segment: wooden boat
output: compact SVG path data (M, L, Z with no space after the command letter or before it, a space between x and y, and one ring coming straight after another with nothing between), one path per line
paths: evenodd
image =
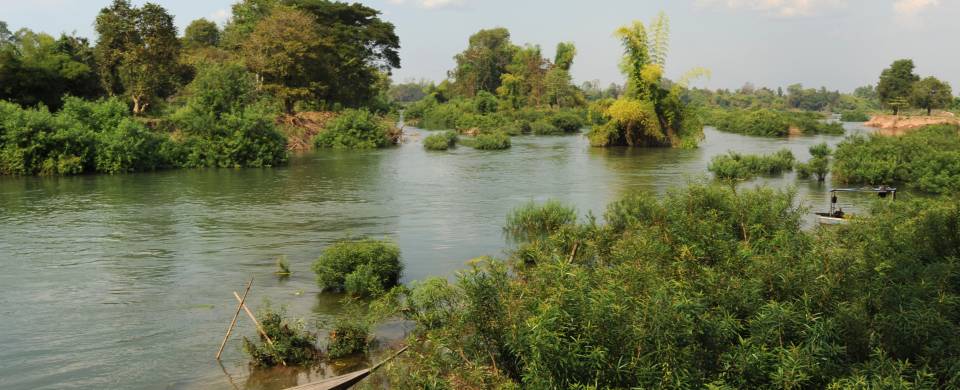
M356 371L343 375L285 389L288 390L344 390L348 389L369 375L381 366L406 350L408 346L405 346L389 357L378 363L372 367L367 369Z
M820 224L825 225L836 225L849 223L853 215L844 212L842 209L837 207L838 198L837 193L842 192L872 192L877 194L881 198L885 198L890 195L895 201L897 188L884 185L875 188L855 189L833 189L830 191L831 195L831 200L829 212L819 212L815 213Z

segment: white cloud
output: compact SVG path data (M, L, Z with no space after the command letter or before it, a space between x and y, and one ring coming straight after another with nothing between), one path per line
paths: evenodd
M400 5L409 3L413 3L422 8L429 9L438 9L454 7L460 6L464 4L464 0L414 0L410 1L406 0L389 0L390 3Z
M231 16L231 12L226 8L222 8L213 12L209 17L212 21L221 25L226 23Z
M780 17L788 17L807 16L815 14L825 9L844 8L847 4L847 0L697 0L698 6L715 7L724 7L730 9L744 9L763 12Z
M897 0L894 4L894 9L898 15L915 15L924 10L929 8L938 6L940 2L939 0Z

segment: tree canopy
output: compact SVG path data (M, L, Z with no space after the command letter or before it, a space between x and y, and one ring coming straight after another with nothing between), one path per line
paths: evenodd
M906 106L913 90L913 85L920 77L913 73L914 67L913 61L909 59L902 59L893 62L890 67L883 70L880 76L880 79L876 89L881 102L886 106L892 109L895 115L899 113L900 109Z
M910 99L912 104L916 107L927 110L927 115L931 115L932 110L946 108L952 104L953 96L951 88L949 84L934 77L930 76L915 83L911 92Z

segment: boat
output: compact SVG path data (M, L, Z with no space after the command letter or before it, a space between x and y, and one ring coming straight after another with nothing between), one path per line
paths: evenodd
M847 213L837 206L838 197L837 194L843 192L871 192L876 193L879 198L886 198L889 196L895 201L897 188L885 185L872 188L852 188L834 189L830 190L831 196L830 208L828 212L819 212L815 213L820 224L825 225L835 225L848 223L852 219L852 214Z

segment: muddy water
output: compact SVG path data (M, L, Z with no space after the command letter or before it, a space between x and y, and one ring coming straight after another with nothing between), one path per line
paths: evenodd
M432 275L450 275L472 257L499 254L506 245L500 231L506 212L523 201L555 198L599 215L607 203L633 190L660 192L704 175L710 157L730 150L764 154L787 146L803 161L810 145L824 141L835 145L842 137L823 136L782 139L748 137L707 130L704 142L695 150L590 148L583 137L517 137L511 150L483 152L464 148L439 153L424 151L415 133L411 141L397 148L365 152L319 152L296 157L287 168L190 170L129 175L44 178L0 178L0 384L2 389L137 388L279 388L349 370L365 362L345 362L310 373L288 371L250 372L236 338L226 347L222 366L212 359L235 307L231 291L241 290L249 277L257 278L250 300L256 306L266 299L287 305L290 312L321 328L339 309L337 297L318 294L309 266L326 244L352 234L391 238L400 244L405 265L404 282ZM827 207L827 187L789 175L757 181L779 187L795 186L802 202L817 209ZM274 260L286 255L295 273L287 280L274 277ZM400 337L403 327L393 326L380 331L383 339ZM254 329L241 317L238 336L254 336ZM844 210L853 210L867 198L845 198ZM863 131L851 123L849 131Z

